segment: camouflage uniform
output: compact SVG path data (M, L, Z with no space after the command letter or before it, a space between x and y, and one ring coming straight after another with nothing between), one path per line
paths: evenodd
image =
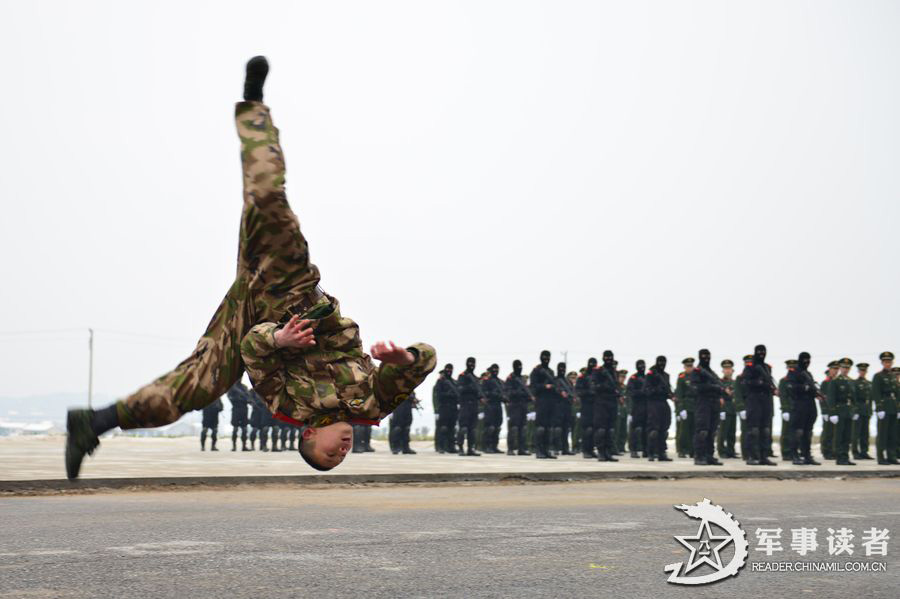
M228 390L240 377L245 366L253 384L273 414L317 427L358 417L380 420L401 403L435 366L435 349L422 343L409 348L417 358L411 366L382 365L377 369L362 349L357 324L341 315L337 300L318 290L319 271L309 260L308 246L285 194L285 167L277 130L272 123L268 108L260 102L239 102L236 107L236 124L241 143L244 195L236 278L191 355L174 369L116 404L119 424L124 429L161 426L176 421L186 412L203 408ZM295 313L321 316L312 320L317 343L312 349L275 348L273 333Z

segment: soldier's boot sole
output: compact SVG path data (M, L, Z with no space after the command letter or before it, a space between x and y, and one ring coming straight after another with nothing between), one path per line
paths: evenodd
M67 434L65 454L65 465L68 479L72 480L78 477L81 465L85 455L91 455L99 444L99 439L90 426L91 411L84 409L68 410L67 419Z

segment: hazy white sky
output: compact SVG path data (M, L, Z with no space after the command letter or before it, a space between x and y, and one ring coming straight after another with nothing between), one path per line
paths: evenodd
M3 74L0 162L2 293L0 304L0 396L87 390L87 327L95 327L95 392L123 396L186 358L234 276L241 201L238 143L231 118L247 57L265 53L273 65L265 95L280 129L288 167L288 193L329 291L361 326L366 345L380 338L431 342L442 364L475 355L480 369L497 360L504 377L516 356L530 369L542 348L568 353L571 369L611 347L624 367L664 352L674 364L708 346L715 360L736 359L764 341L779 373L784 359L809 350L818 374L827 360L843 356L876 363L878 351L899 349L898 282L900 151L900 2L635 2L216 2L3 2L0 6L0 64Z

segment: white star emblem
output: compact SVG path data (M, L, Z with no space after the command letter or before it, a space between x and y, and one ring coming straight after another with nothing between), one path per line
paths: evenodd
M723 567L719 553L732 539L730 535L712 535L707 519L703 519L695 536L675 536L675 538L691 552L684 570L685 575L705 563L719 572ZM712 550L710 541L720 541ZM714 560L710 559L710 555L714 556ZM699 559L694 560L699 555Z

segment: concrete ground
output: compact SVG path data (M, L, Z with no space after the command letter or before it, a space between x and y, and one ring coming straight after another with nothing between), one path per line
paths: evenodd
M897 532L900 528L900 479L775 481L696 479L545 484L330 487L268 487L211 491L147 492L0 499L0 597L232 597L236 598L327 597L598 597L658 598L662 596L709 597L896 597L900 582ZM748 562L737 577L702 587L676 586L666 582L665 564L687 560L689 553L672 536L696 534L698 522L671 507L680 503L694 503L706 497L735 515L750 542ZM756 572L752 564L778 560L881 563L886 572ZM827 529L851 528L856 552L849 558L828 557ZM891 530L886 556L864 556L861 535L872 526ZM817 528L819 548L802 559L790 548L792 528ZM769 558L758 550L757 528L783 528L783 551Z
M603 463L577 456L562 456L556 460L538 460L531 456L487 455L472 457L434 453L432 442L412 442L417 455L392 455L384 441L373 441L376 453L352 454L332 473L336 476L362 474L421 473L467 473L570 472L574 473L605 472L669 473L689 471L703 471L711 474L809 471L839 475L849 472L872 471L900 472L898 466L878 466L874 460L860 461L858 467L835 466L833 460L818 467L798 467L777 459L777 467L748 467L740 460L727 460L724 467L695 467L692 460L675 458L673 462L663 463L621 456L618 463ZM230 438L220 440L218 452L200 451L198 439L186 437L169 438L117 436L103 439L97 451L85 461L81 475L82 479L101 478L260 476L306 475L315 473L302 462L296 452L273 453L230 451ZM16 481L65 478L63 459L65 437L61 435L0 437L0 481Z

